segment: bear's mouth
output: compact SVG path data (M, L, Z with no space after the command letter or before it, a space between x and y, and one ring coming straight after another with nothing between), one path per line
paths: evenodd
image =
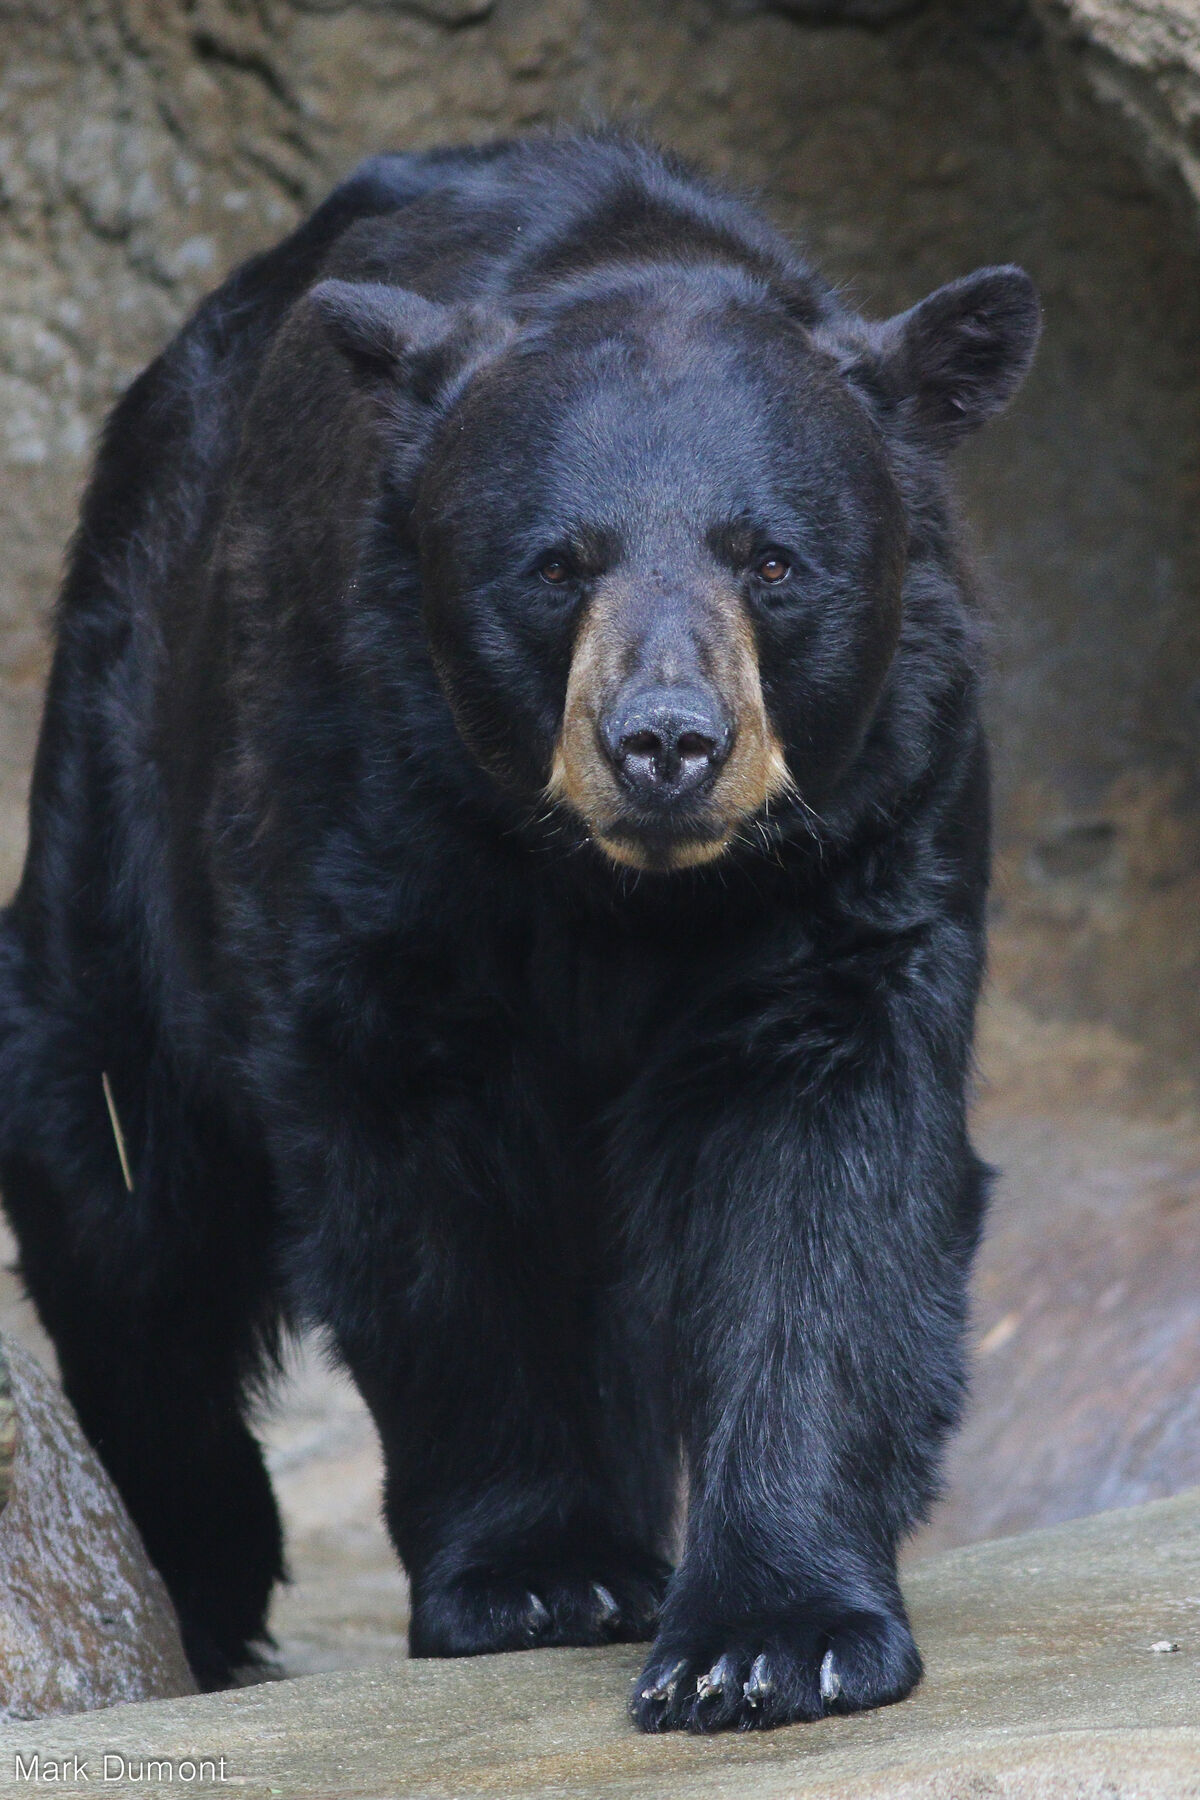
M660 822L650 825L617 818L591 830L592 840L609 858L620 865L648 872L666 873L702 865L716 860L727 851L734 834L734 825L727 821L702 822L698 820L671 826Z

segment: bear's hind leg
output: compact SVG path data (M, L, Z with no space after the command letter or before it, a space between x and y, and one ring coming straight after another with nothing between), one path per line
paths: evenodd
M112 1073L134 1189L127 1190L101 1083L102 1061L87 1029L23 1008L24 1107L6 1120L0 1156L0 1189L19 1241L21 1276L58 1353L62 1382L86 1433L106 1464L172 1596L195 1677L206 1689L226 1685L264 1638L269 1594L283 1573L281 1528L262 1453L245 1420L245 1398L270 1334L269 1189L260 1157L231 1138L219 1120L190 1105L152 1051Z

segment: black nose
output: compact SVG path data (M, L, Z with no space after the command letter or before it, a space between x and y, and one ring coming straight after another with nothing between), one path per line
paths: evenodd
M729 754L732 741L731 725L710 696L695 687L654 687L620 699L602 722L601 735L608 755L624 787L638 799L663 802L696 795L711 781Z

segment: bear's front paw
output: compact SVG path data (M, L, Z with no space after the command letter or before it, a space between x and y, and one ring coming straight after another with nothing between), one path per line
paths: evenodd
M670 1570L666 1564L648 1557L620 1565L607 1560L594 1568L562 1567L551 1563L478 1569L438 1586L417 1585L410 1627L410 1653L414 1656L452 1656L482 1654L549 1646L591 1646L609 1643L645 1641L653 1636Z
M630 1716L641 1729L652 1732L676 1729L704 1732L726 1729L759 1729L887 1704L903 1699L920 1679L923 1665L905 1620L884 1613L813 1606L756 1631L743 1624L731 1631L701 1630L689 1641L667 1633L657 1643L630 1697Z

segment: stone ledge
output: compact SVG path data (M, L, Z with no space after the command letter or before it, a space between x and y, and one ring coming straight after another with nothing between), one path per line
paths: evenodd
M14 1758L82 1758L91 1780L40 1782L59 1794L236 1792L255 1800L383 1800L523 1796L531 1800L671 1796L671 1800L817 1800L1101 1800L1197 1800L1200 1795L1200 1489L1182 1497L945 1554L912 1567L905 1581L929 1676L911 1701L880 1712L742 1738L639 1737L625 1721L624 1698L638 1662L632 1650L548 1651L452 1662L398 1663L375 1670L311 1677L218 1695L130 1706L6 1729L0 1735L0 1795L31 1791ZM225 1757L224 1782L136 1777L102 1781L104 1753L127 1760Z

